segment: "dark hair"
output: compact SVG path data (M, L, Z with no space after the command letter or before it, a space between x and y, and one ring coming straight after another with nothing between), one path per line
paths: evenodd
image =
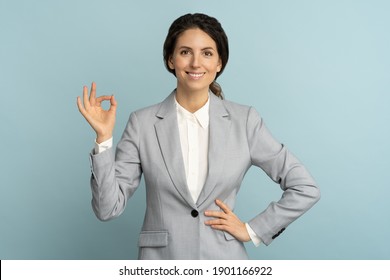
M219 84L215 81L223 71L228 61L229 52L228 39L221 25L218 20L205 14L196 13L194 14L187 14L180 17L175 20L170 27L163 47L163 56L165 65L168 71L176 76L175 71L169 67L168 61L173 54L178 37L186 30L194 28L199 28L210 36L215 42L217 47L217 51L222 63L221 71L217 73L215 80L210 86L210 90L217 96L223 99L222 90Z

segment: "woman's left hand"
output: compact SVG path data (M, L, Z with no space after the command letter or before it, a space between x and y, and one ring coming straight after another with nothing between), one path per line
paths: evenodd
M245 225L231 210L228 206L218 199L214 202L221 208L222 211L218 211L206 210L205 215L209 217L214 217L217 219L212 219L205 221L205 224L210 226L214 229L225 231L232 235L239 241L246 242L251 240Z

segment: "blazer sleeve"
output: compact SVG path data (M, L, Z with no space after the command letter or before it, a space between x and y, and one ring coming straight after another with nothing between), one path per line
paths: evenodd
M131 113L130 117L121 139L117 146L115 158L113 148L107 150L96 155L91 152L90 157L92 174L90 182L92 191L92 207L97 218L104 221L117 217L124 211L127 201L133 194L139 185L142 173L139 152L139 125L135 113Z
M267 246L278 236L283 232L288 225L299 217L312 207L320 199L320 191L312 177L306 169L293 154L288 151L284 145L275 140L265 125L262 119L254 109L250 108L247 121L247 130L248 142L252 164L259 167L274 181L279 184L283 192L279 201L271 203L265 210L250 221L249 222L250 226Z

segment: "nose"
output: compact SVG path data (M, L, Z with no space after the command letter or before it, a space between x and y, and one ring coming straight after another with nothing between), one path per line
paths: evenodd
M199 68L200 66L200 55L198 54L194 54L192 57L191 63L191 67L194 68Z

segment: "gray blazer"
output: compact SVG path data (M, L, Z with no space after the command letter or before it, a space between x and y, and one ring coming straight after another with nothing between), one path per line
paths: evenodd
M261 213L248 222L251 227L267 246L288 226L318 201L320 194L315 182L303 165L281 144L272 137L261 118L253 108L220 99L210 93L209 152L209 167L206 181L197 201L193 201L187 186L180 142L175 103L175 91L161 103L132 113L117 148L115 158L113 148L96 155L91 154L91 165L92 207L99 220L108 220L118 216L124 211L127 202L137 188L143 172L146 187L147 205L143 224L138 243L140 259L248 259L244 245L228 233L214 229L204 224L207 217L203 214L205 210L221 210L214 204L217 198L225 202L230 208L234 210L236 196L244 176L249 168L253 165L260 167L272 180L279 184L284 193L278 202L273 202Z

